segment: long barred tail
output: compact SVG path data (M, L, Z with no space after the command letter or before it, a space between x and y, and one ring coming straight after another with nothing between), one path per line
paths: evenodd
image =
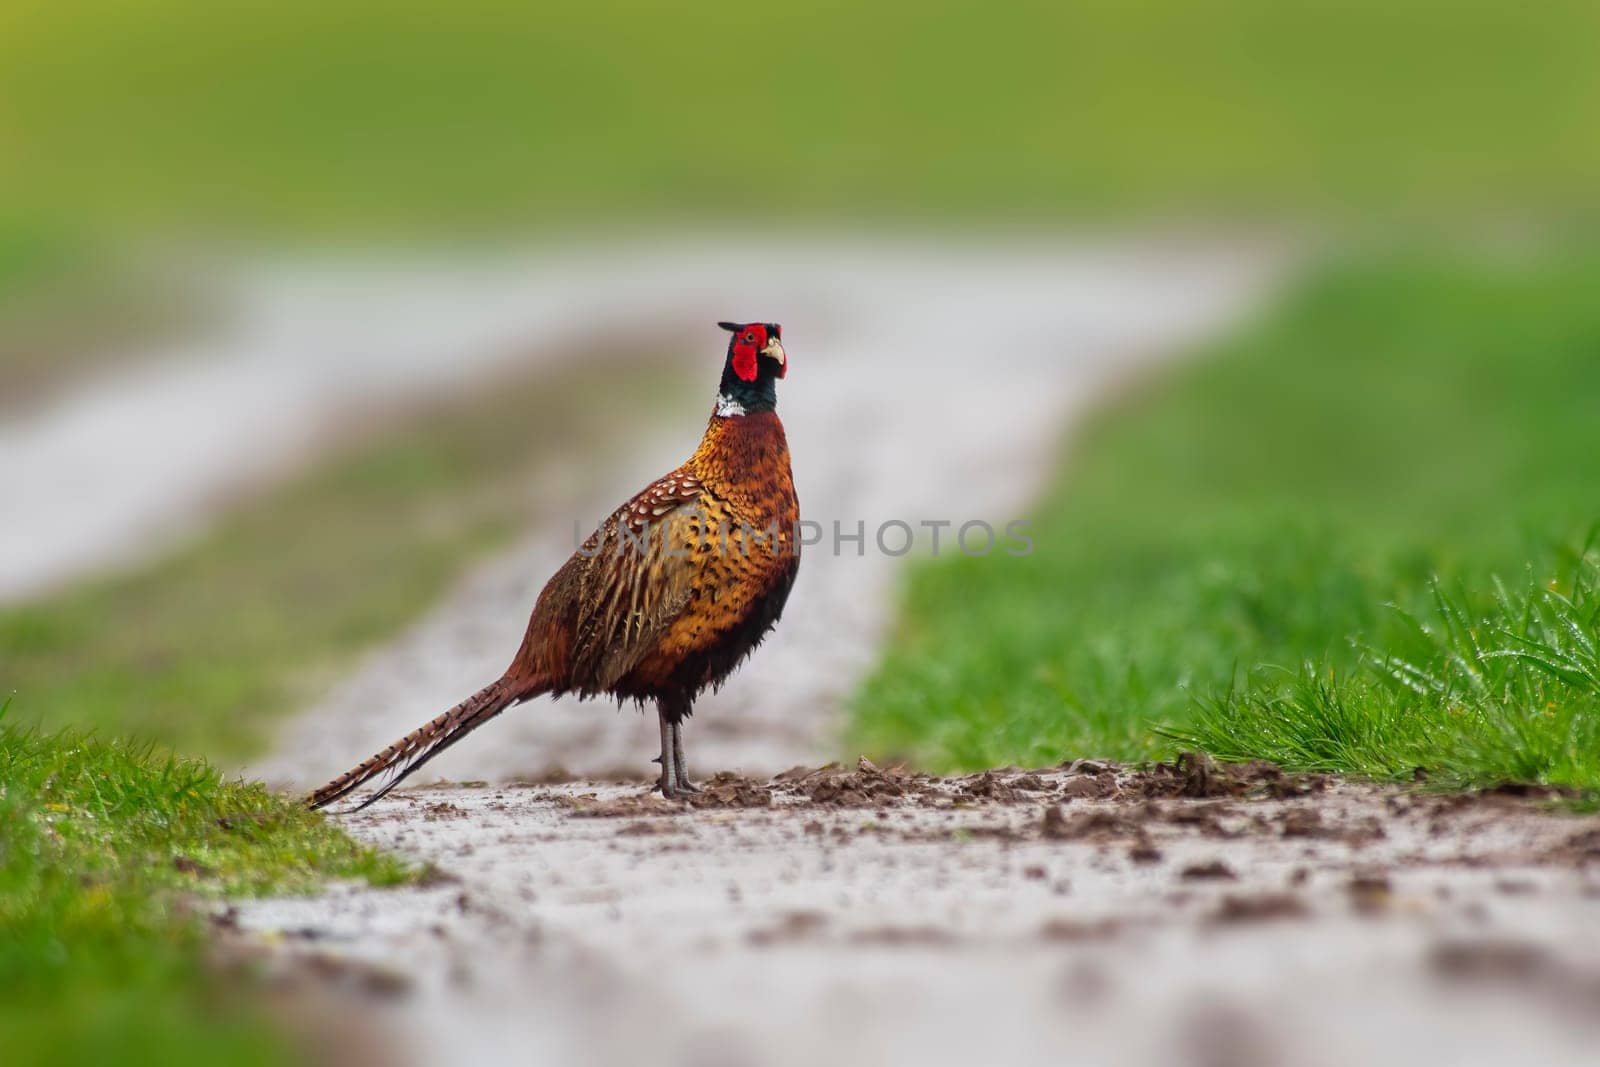
M375 777L387 773L394 775L383 786L354 810L360 810L379 800L411 774L473 730L523 698L503 677L315 791L307 800L309 807L319 809L339 799Z

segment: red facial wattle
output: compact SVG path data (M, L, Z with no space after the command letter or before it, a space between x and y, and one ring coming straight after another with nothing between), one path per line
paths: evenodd
M765 328L757 325L752 325L740 331L735 337L733 344L732 366L737 376L744 381L751 382L756 380L758 373L757 361L759 352L768 343Z

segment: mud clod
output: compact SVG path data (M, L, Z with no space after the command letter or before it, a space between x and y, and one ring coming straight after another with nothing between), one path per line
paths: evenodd
M1062 800L1085 799L1107 799L1116 795L1117 788L1114 776L1108 775L1101 776L1080 776L1071 778L1063 784L1058 793Z
M1230 881L1237 880L1237 875L1227 864L1220 860L1212 860L1207 862L1192 864L1183 868L1180 873L1180 878L1191 881L1204 880L1223 880Z
M1324 822L1320 813L1313 809L1295 809L1285 814L1280 821L1281 834L1286 837L1320 838L1333 836L1333 832Z
M1353 909L1359 914L1371 916L1385 911L1392 900L1392 886L1389 877L1382 873L1369 872L1355 874L1346 885Z
M876 807L887 801L918 796L926 792L927 776L903 774L896 767L885 771L862 756L855 772L841 773L837 764L831 764L799 777L786 777L781 784L816 804L837 807Z
M1539 977L1553 967L1553 961L1545 950L1534 944L1510 940L1497 939L1477 941L1448 941L1437 944L1429 952L1428 963L1431 970L1439 979L1462 982L1518 980L1523 981Z
M1183 776L1182 795L1192 798L1203 798L1230 794L1231 782L1219 772L1217 764L1207 753L1190 751L1180 754L1177 764L1178 769Z
M998 772L988 771L962 780L958 785L959 794L967 799L997 801L1003 802L1014 801L1019 798L1019 791Z
M761 808L772 807L773 793L770 785L732 773L720 772L702 784L700 793L691 795L689 802L691 806L698 809L713 808Z
M1063 814L1059 806L1051 805L1045 809L1041 822L1041 833L1044 838L1055 840L1104 840L1129 837L1143 837L1141 826L1127 815L1113 811L1101 810L1083 812L1070 817Z
M857 931L850 939L857 944L896 947L936 946L947 946L955 944L958 939L950 932L937 926L882 926Z
M1120 920L1106 918L1090 921L1067 918L1056 918L1046 921L1039 929L1040 940L1072 943L1107 940L1116 936L1122 932L1123 924Z
M1287 893L1263 893L1250 895L1226 895L1212 917L1213 921L1220 924L1231 924L1306 918L1311 913L1299 895Z
M827 916L820 912L810 911L795 911L783 915L775 925L750 931L745 940L754 945L764 946L804 940L824 930L828 923Z
M447 801L440 801L424 804L424 818L431 821L460 818L467 814L461 807Z
M1128 856L1131 861L1138 864L1151 864L1159 862L1163 857L1162 851L1151 843L1148 839L1144 839L1134 845L1129 851Z

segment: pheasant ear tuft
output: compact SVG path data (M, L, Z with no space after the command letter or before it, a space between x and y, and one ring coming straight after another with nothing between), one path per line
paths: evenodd
M716 324L724 330L735 333L742 329L742 324L734 322L724 321L720 321Z

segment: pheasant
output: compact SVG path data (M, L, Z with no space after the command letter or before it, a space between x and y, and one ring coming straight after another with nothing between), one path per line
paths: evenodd
M777 323L718 323L731 333L715 407L704 435L690 460L649 486L611 514L549 581L538 598L516 657L499 679L311 794L308 804L321 809L382 774L390 777L359 808L369 806L461 738L512 706L546 693L654 702L660 724L660 793L672 799L700 792L688 778L681 731L701 690L719 685L777 625L799 565L798 511L785 432L776 412L776 380L785 377L788 363Z

